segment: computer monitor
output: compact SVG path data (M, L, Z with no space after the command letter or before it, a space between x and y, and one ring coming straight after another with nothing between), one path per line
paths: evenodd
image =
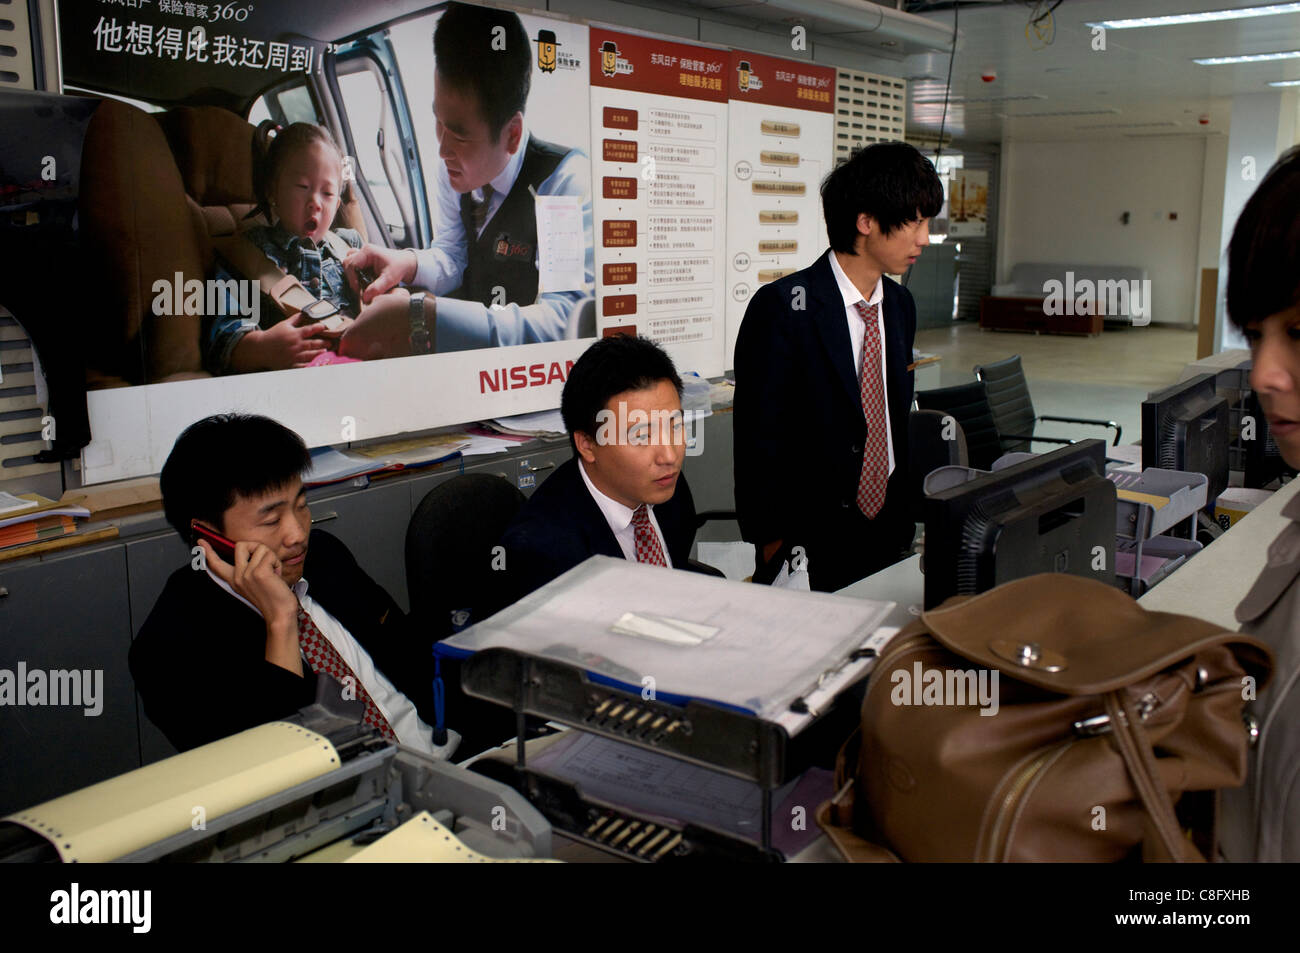
M1152 467L1204 474L1208 478L1206 510L1211 511L1218 496L1229 484L1229 413L1226 399L1215 394L1215 375L1203 374L1149 395L1142 405L1142 465L1144 469Z
M1090 439L1044 454L928 496L925 501L925 607L931 609L955 594L977 594L1000 584L1037 573L1061 572L1113 583L1116 528L1116 488L1105 476L1105 442Z

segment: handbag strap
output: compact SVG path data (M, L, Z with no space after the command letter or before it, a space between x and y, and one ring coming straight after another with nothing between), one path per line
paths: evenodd
M1147 839L1148 848L1160 847L1155 859L1179 862L1204 860L1199 851L1184 837L1171 800L1160 778L1153 751L1131 702L1121 690L1105 694L1105 703L1116 745L1145 809L1156 836L1154 844Z

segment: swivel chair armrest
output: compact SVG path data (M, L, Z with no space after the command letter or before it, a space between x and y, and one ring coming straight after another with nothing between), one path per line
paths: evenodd
M1092 425L1115 429L1115 436L1111 446L1117 446L1120 440L1121 428L1117 422L1097 419L1069 417L1050 415L1042 415L1035 418L1038 420L1073 423L1079 424Z

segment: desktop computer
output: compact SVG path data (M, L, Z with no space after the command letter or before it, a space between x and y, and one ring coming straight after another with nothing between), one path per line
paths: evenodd
M1058 572L1084 576L1113 584L1116 528L1116 488L1105 476L1105 442L1090 439L1026 460L928 496L925 501L925 606L932 609L954 594L978 594L1003 583L1037 573Z
M1142 467L1201 473L1208 478L1206 509L1212 513L1216 498L1227 488L1229 480L1229 411L1226 399L1216 394L1214 374L1203 374L1148 395L1141 408L1142 436Z

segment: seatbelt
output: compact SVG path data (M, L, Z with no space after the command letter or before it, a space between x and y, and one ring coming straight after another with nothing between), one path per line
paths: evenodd
M296 278L287 274L256 246L241 234L211 238L211 244L217 252L246 277L257 280L263 293L270 297L287 317L292 317L316 302L316 298L308 292Z
M270 297L287 317L293 317L319 300L309 292L296 277L289 275L242 234L211 238L213 248L247 278L253 278L258 281L263 293ZM343 260L352 249L344 240L331 230L325 234L325 242L339 259Z

